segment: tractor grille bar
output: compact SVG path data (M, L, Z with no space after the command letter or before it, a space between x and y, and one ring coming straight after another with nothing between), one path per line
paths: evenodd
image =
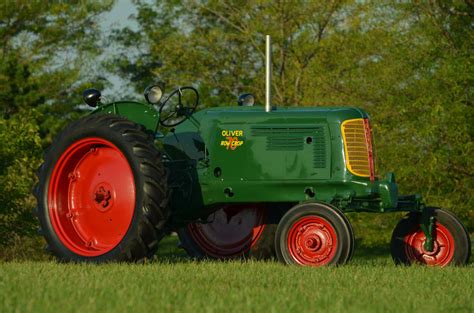
M349 171L353 174L358 176L369 177L373 181L375 176L372 146L371 132L368 119L358 118L360 119L353 119L344 121L341 126L341 131L343 136L346 165Z

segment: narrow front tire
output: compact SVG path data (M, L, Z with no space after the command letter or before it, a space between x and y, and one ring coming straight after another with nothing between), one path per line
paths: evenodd
M469 236L465 228L459 219L452 213L446 210L435 208L426 208L432 211L435 221L433 236L434 247L433 251L427 251L424 247L426 237L420 226L421 213L410 213L398 223L393 232L391 242L391 252L394 263L404 265L419 264L431 266L464 265L468 263L471 251L471 245Z

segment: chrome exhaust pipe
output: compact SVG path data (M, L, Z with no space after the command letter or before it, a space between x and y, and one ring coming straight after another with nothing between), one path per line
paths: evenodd
M266 98L265 105L265 111L267 112L271 112L272 108L271 97L271 77L272 73L271 48L271 39L270 35L266 35L266 58L265 62L266 66L265 68L266 72L266 79L265 100Z

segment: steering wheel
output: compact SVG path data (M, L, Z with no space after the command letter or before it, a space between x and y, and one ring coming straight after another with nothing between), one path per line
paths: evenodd
M173 127L183 122L191 116L195 111L199 103L199 95L197 90L193 87L189 86L180 87L173 91L163 102L159 109L160 119L159 121L162 126L167 127Z

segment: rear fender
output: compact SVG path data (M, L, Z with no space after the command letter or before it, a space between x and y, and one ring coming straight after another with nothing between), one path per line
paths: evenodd
M143 126L148 130L154 133L156 132L159 121L159 114L157 110L151 105L138 102L130 101L119 101L117 102L113 102L108 104L102 105L95 109L91 114L95 114L99 113L106 114L115 114L123 117Z

